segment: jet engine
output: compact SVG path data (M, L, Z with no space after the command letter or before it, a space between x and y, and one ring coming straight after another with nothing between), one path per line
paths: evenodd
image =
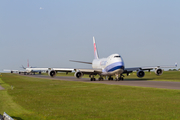
M163 71L162 69L158 68L156 69L155 70L155 74L158 75L162 75Z
M83 75L83 73L79 71L77 72L75 72L74 76L77 78L81 78Z
M55 77L56 75L56 71L54 70L50 70L49 72L48 70L48 75L52 77Z
M144 71L141 70L137 72L137 76L141 78L142 76L143 78L145 74Z

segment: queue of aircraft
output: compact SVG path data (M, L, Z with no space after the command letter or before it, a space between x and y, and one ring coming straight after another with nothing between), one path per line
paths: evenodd
M144 77L145 73L144 71L146 70L150 72L151 70L155 69L155 74L158 75L162 75L163 71L162 68L173 68L177 67L177 63L176 62L174 66L161 66L143 67L139 67L125 68L124 62L122 58L119 54L113 54L106 58L102 58L100 59L98 55L97 47L95 42L95 38L93 37L94 55L94 59L92 62L88 62L71 60L69 61L81 63L90 64L92 65L92 69L80 69L74 68L70 69L66 68L37 68L29 67L29 61L28 63L28 67L26 68L22 67L26 70L22 71L18 71L20 75L21 73L28 74L33 74L37 73L41 74L41 72L46 71L50 77L55 77L57 72L67 72L65 73L71 72L75 72L74 76L77 78L81 78L84 74L88 74L90 78L91 81L95 81L96 80L95 77L96 75L100 75L99 76L98 80L104 80L105 75L107 78L108 76L108 80L113 80L113 76L115 76L115 80L122 80L124 79L124 75L122 74L126 74L127 76L134 71L137 71L137 77L141 77L140 78Z

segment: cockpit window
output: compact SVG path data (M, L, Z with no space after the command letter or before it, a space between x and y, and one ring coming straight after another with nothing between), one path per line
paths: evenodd
M114 58L120 58L120 56L114 56Z

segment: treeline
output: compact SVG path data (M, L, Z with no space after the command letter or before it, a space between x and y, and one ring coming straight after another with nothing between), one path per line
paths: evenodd
M179 69L169 69L169 71L180 71L180 67Z

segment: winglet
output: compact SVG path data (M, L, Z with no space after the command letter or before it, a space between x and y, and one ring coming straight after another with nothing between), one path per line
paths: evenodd
M93 35L93 39L94 51L94 57L95 59L99 59L97 49L94 36Z

